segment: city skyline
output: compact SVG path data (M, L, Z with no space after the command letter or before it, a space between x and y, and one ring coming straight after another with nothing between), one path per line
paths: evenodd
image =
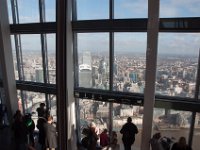
M158 46L158 51L161 53L170 53L170 49L175 54L183 53L188 54L198 54L199 49L200 37L198 33L159 33ZM170 0L160 0L160 18L189 17L199 17L200 13L198 10L200 4L198 0L176 0L178 1ZM77 16L79 20L88 19L108 19L109 13L108 7L109 3L107 0L77 0ZM138 0L134 1L130 0L115 0L114 3L114 15L116 19L133 18L147 18L147 0ZM119 33L115 32L115 38L114 36L116 46L115 47L115 51L128 51L132 49L133 46L136 51L146 51L147 33L143 32L139 33ZM98 51L104 49L102 46L109 48L109 33L78 33L78 37L81 49L85 49L94 50ZM39 6L38 1L34 0L18 0L19 15L19 19L20 23L32 23L39 22ZM22 34L21 36L22 50L41 50L40 35L36 34L27 35ZM56 10L55 7L55 0L45 0L46 16L46 21L55 21ZM47 44L49 52L55 50L55 33L51 34L47 34ZM8 7L10 23L12 24L12 16L11 9L10 0L8 0ZM102 16L98 16L99 15L104 15Z

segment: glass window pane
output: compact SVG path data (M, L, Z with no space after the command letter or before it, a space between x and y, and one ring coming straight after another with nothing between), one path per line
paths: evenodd
M57 102L56 95L51 95L53 94L49 95L48 96L49 103L50 107L50 111L49 109L51 115L52 115L55 122L57 122L57 105L55 104L57 104L56 100Z
M142 93L144 92L145 80L146 58L146 46L147 38L146 33L115 33L114 36L114 57L113 80L113 90L116 91L130 92L137 93Z
M200 16L200 12L199 11L200 5L199 0L168 0L160 0L160 16L161 18L178 17L198 17Z
M39 5L38 0L17 0L18 5L19 17L19 23L26 23L39 22Z
M48 63L49 79L49 83L54 84L56 83L56 57L55 59L56 55L55 57L56 52L55 41L55 34L47 34L47 42L48 58Z
M160 132L162 137L166 137L170 139L174 142L177 142L181 136L185 137L186 139L187 140L188 140L190 128L192 113L187 111L178 111L169 109L159 108L154 108L153 125L153 133L152 135L158 132Z
M157 70L156 87L156 94L166 95L170 96L189 97L194 97L196 81L198 60L199 46L200 39L199 34L193 33L160 33L159 35L158 52Z
M114 3L114 17L115 19L130 18L147 18L148 12L148 1L146 0L115 0Z
M46 18L46 22L54 22L56 19L55 20L56 16L56 4L55 0L45 0L45 10Z
M80 129L79 129L81 133L83 133L82 131L89 126L91 122L94 122L96 126L97 135L101 133L104 129L108 129L109 127L109 104L105 102L101 102L89 100L83 99L84 100L79 100L79 109L77 110L80 110L80 126L79 124ZM82 134L81 137L81 139L86 135ZM100 144L99 141L98 139L98 144Z
M77 19L80 20L89 20L104 19L108 19L109 17L109 1L107 0L77 0Z
M18 68L17 64L17 60L16 56L17 58L16 53L15 42L14 37L15 36L11 35L11 44L12 48L13 62L15 76L15 80L19 80Z
M12 10L11 4L11 0L7 0L8 12L9 19L9 23L12 24L13 23Z
M193 150L198 150L199 149L199 145L200 133L200 113L198 113L196 114L195 125L193 137L193 142L192 146Z
M6 104L6 100L4 87L0 85L0 106L2 104ZM1 75L0 78L0 82L2 82L1 79Z
M127 118L130 117L132 118L132 122L137 126L139 132L135 137L135 141L133 145L132 144L132 149L140 150L141 140L141 133L143 118L143 108L138 106L127 105L123 104L115 104L114 102L113 107L113 131L117 132L117 135L118 143L120 146L120 150L124 148L124 146L122 140L122 133L121 135L120 131L123 125L127 122Z
M24 103L25 113L31 113L33 118L36 123L38 118L37 108L41 107L40 106L40 103L44 103L46 104L46 98L44 93L32 92L27 91L19 91L19 89L17 93L18 97L18 107L22 112L23 106L22 106ZM48 112L53 116L55 122L56 120L57 122L57 112L56 114L57 109L56 100L56 96L54 95L48 95L49 108ZM47 104L45 107L45 109L47 109ZM21 92L22 92L22 96L21 93Z
M199 91L198 98L200 101L200 87L199 85Z
M35 35L22 35L21 34L22 55L23 53L23 65L25 81L42 82L44 82L43 73L42 61L41 50L41 46L40 35L33 34Z
M78 69L79 75L79 87L93 88L102 89L108 90L109 88L109 34L107 33L78 33L77 37L78 41L77 39L78 47L77 45L78 51L78 63L79 71Z

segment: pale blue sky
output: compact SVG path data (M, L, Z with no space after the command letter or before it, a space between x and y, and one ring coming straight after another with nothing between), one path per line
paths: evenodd
M159 39L159 43L158 47L160 52L193 54L197 55L199 50L200 44L200 35L197 33L160 33ZM160 0L160 17L200 17L200 0ZM108 19L109 15L109 0L77 0L78 19ZM146 18L148 10L147 11L148 0L114 0L114 13L115 18ZM115 51L146 51L146 33L115 33ZM108 49L108 33L97 33L93 34L82 34L79 37L80 50L88 50L103 51ZM35 22L39 22L39 8L38 0L18 0L19 14L20 23ZM22 43L23 49L32 50L38 49L39 51L41 48L40 41L35 36L27 35L22 37ZM46 0L46 21L55 21L55 0ZM54 50L55 46L55 35L49 35L48 42L49 50ZM9 16L11 17L11 12L9 11ZM10 6L9 4L9 9L10 11Z

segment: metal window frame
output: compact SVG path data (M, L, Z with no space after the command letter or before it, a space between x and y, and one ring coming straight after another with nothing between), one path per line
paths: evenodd
M115 0L110 0L110 11L109 13L110 19L96 20L83 20L79 21L76 17L76 10L75 12L76 1L74 0L73 10L73 14L72 29L74 33L74 39L76 39L76 33L101 32L109 32L110 45L113 45L113 32L147 32L147 18L135 19L113 19L113 13L114 9L113 5ZM134 93L130 93L110 92L98 90L93 91L93 89L82 89L77 87L77 78L76 73L75 74L75 97L80 98L82 97L83 93L90 95L92 94L97 96L94 97L106 97L103 101L109 102L113 103L113 102L138 105L143 105L144 95ZM171 32L188 33L200 33L200 17L186 17L184 18L160 18L159 32L166 32L173 33ZM171 97L155 95L155 107L169 108L173 109L177 109L196 112L200 112L200 101L198 96L193 99L189 98ZM18 34L37 34L56 33L56 22L52 22L44 23L46 22L39 23L35 23L19 24L13 21L13 23L10 27L11 33L15 36ZM17 88L21 90L27 89L30 91L40 92L50 94L56 94L56 85L43 83L37 83L31 84L27 81L21 81L17 83ZM110 46L110 65L112 67L113 51L113 46ZM18 62L22 61L22 54L19 48L17 56ZM199 74L198 76L196 86L198 86L196 89L196 93L198 92L200 79ZM23 70L19 71L19 75L20 79L24 79L22 74ZM110 67L110 80L112 80L112 72L113 68ZM115 100L115 95L120 95L121 100ZM16 43L20 42L20 37L16 37L17 41ZM17 0L12 0L14 6ZM75 68L74 72L77 72L76 64L75 62ZM73 40L75 46L78 41ZM110 88L112 92L112 84L110 84ZM189 140L191 145L191 134ZM20 68L20 62L17 67ZM195 116L193 113L193 122ZM15 12L14 16L19 12ZM96 99L100 101L103 99ZM135 99L132 101L128 99ZM20 20L17 16L16 19ZM193 132L191 127L191 133Z

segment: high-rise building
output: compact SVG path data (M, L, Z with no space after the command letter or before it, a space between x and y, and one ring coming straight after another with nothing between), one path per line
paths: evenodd
M44 82L44 79L43 76L44 78L43 73L43 69L41 68L37 68L39 69L35 69L35 78L36 82Z

